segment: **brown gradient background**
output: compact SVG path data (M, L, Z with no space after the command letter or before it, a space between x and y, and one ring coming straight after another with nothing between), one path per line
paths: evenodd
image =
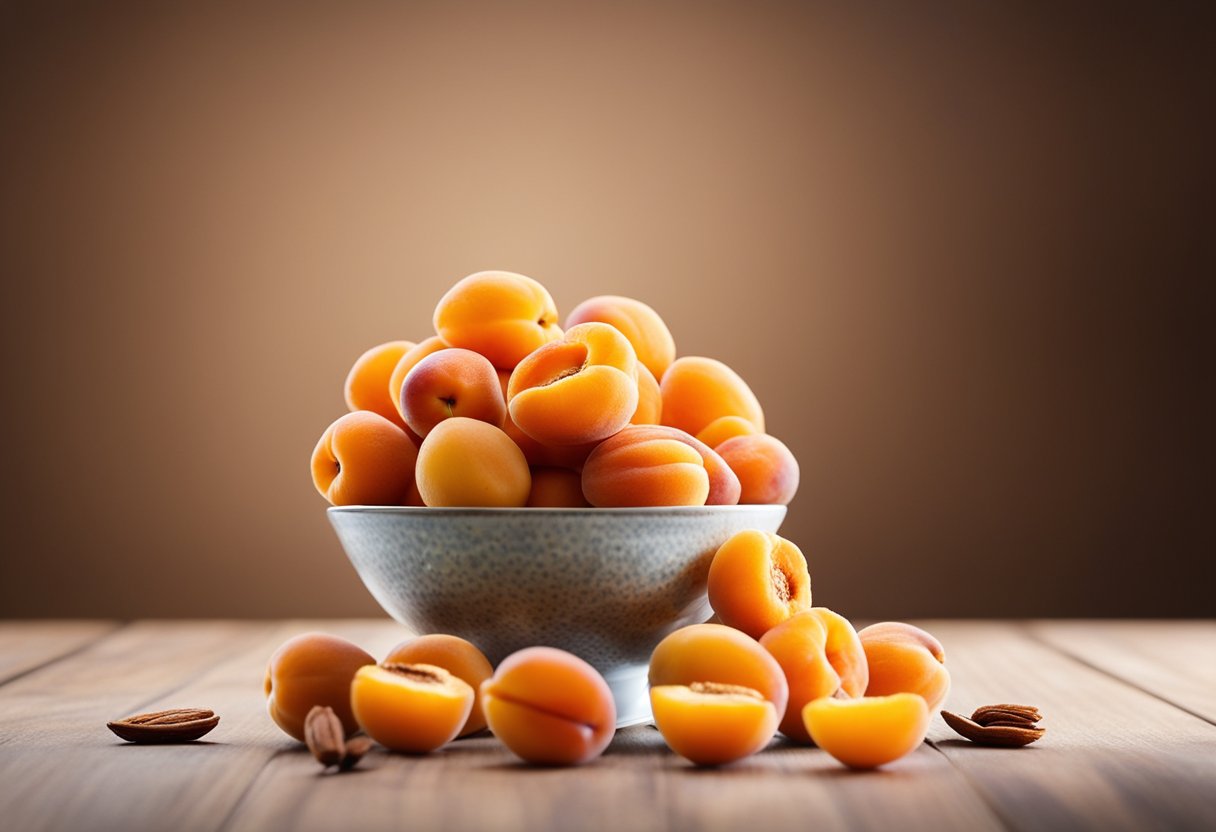
M669 321L682 354L714 355L738 369L763 401L771 428L801 459L803 483L784 530L809 553L817 602L868 619L920 615L1196 615L1213 613L1212 307L1197 291L1212 280L1214 42L1199 5L1062 9L1053 4L883 4L884 10L833 12L793 3L606 5L302 4L260 13L216 4L26 3L0 5L0 263L5 297L2 615L327 616L377 612L332 536L306 464L320 431L342 411L341 382L352 359L375 342L426 337L435 300L459 276L488 267L521 271L546 283L563 312L590 294L619 293L646 299Z

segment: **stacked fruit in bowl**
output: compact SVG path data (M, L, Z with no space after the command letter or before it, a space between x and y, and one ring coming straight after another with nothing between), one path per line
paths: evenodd
M326 428L312 455L312 478L319 492L334 505L461 507L610 507L788 504L797 489L800 469L793 455L781 441L765 433L764 411L741 376L716 359L694 356L677 357L674 339L660 316L643 302L619 296L597 296L578 305L559 328L556 306L545 287L527 276L499 271L477 273L460 280L440 299L433 317L436 334L418 342L395 341L372 347L355 362L345 382L345 398L350 411Z

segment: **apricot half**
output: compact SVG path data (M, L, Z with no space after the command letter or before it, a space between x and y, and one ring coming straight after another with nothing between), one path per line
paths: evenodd
M329 706L340 719L347 734L354 733L359 728L351 708L350 690L352 679L362 666L375 664L375 659L365 651L346 639L323 633L306 633L294 637L283 643L270 658L264 680L264 691L270 716L283 731L301 742L304 738L303 725L309 711L315 706Z
M860 769L875 768L894 761L910 753L923 742L928 729L930 713L923 698L914 694L901 693L888 696L853 699L820 698L806 705L802 712L808 733L817 745L845 765Z
M708 578L708 593L711 606L724 624L736 628L757 639L792 615L811 608L811 581L805 557L795 544L775 534L745 529L733 535L716 552L710 566Z
M690 685L665 685L651 688L650 696L655 724L666 742L676 753L699 765L722 765L751 755L762 749L772 738L777 727L778 715L774 705L756 690L739 686L697 682Z
M668 635L657 645L651 656L649 667L649 683L652 688L670 685L690 686L695 683L737 686L756 691L774 706L774 731L780 714L784 713L788 699L788 685L781 667L771 655L753 639L736 629L719 624L706 623L687 626Z
M574 445L603 440L625 427L637 409L639 398L635 353L627 339L611 326L599 322L574 326L561 339L539 347L516 366L508 384L508 404L511 418L521 431L546 445Z
M402 643L390 650L384 660L384 664L423 664L442 667L472 687L475 695L473 706L458 736L466 736L482 730L486 727L485 719L478 692L481 684L493 674L493 667L483 653L472 643L456 636L444 634L427 634Z
M601 754L615 734L616 710L610 689L600 674L590 664L569 653L552 647L531 647L516 652L502 661L492 677L482 684L482 699L489 728L512 752L528 762L553 765L573 765L588 762Z
M473 707L475 695L471 686L442 667L421 663L386 663L359 668L349 688L350 705L358 724L370 737L391 750L421 754L436 750L454 739L466 723Z

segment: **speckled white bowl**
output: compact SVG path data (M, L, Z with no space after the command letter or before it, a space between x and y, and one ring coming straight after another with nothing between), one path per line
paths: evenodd
M750 505L671 508L573 509L416 508L355 506L329 508L329 517L346 552L365 585L387 613L418 634L440 632L461 636L478 645L495 665L513 651L532 645L556 646L580 656L602 672L616 696L619 726L649 719L646 673L650 652L663 637L680 627L706 620L710 615L705 582L714 551L735 532L752 528L775 533L784 518L786 507Z

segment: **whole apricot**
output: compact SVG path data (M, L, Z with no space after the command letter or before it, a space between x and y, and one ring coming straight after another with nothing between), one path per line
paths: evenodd
M917 694L924 699L930 711L936 711L950 690L950 675L945 665L944 649L937 639L921 628L901 622L882 622L865 627L858 634L866 655L869 668L869 679L866 696L881 696L903 692Z
M493 667L483 653L472 643L456 636L444 634L428 634L404 642L391 649L384 660L385 665L406 664L423 664L441 667L468 684L474 692L474 702L468 717L457 735L463 737L483 730L486 726L479 690L482 683L492 675Z
M635 506L721 505L737 503L740 488L737 477L714 451L679 429L652 425L631 425L598 445L583 465L582 491L592 505L604 507Z
M519 651L504 659L491 678L482 684L482 699L489 728L512 752L528 762L553 765L574 765L588 762L601 754L615 734L616 710L610 689L604 679L592 666L572 654L550 647L531 647Z
M508 403L511 419L525 433L539 442L549 445L574 445L599 441L613 435L627 425L637 408L639 397L635 354L627 339L611 326L599 323L575 325L560 339L543 345L527 356L515 367L508 385Z
M710 604L723 623L736 628L757 639L796 613L811 609L811 581L805 557L795 544L775 534L745 529L731 536L716 552L710 566L708 578L708 592Z
M304 741L303 725L308 712L315 706L329 706L340 719L348 736L359 728L351 709L350 690L352 680L360 667L376 664L374 658L350 641L333 635L314 632L296 636L283 643L270 658L264 680L264 689L269 715L282 730L297 740Z
M368 411L358 411L341 416L326 429L314 449L311 459L311 471L314 484L320 494L334 505L403 505L413 481L418 451L404 430L382 416Z
M779 440L768 434L740 435L727 440L716 446L715 450L737 475L741 485L740 504L767 504L786 505L792 500L798 488L800 473L797 461L791 451Z
M503 427L504 432L512 439L524 454L529 465L536 467L547 467L562 468L578 471L582 468L588 456L599 443L595 442L564 446L546 445L537 441L521 431L511 418L508 411Z
M416 344L401 357L393 369L389 379L388 391L394 406L398 411L404 424L404 415L401 411L401 391L404 381L410 370L426 357L451 347L438 336L432 336Z
M349 688L350 705L359 726L373 739L390 750L419 754L434 751L454 739L466 724L473 706L475 695L471 686L442 667L421 663L387 663L362 667L358 670Z
M416 475L419 493L427 506L474 506L521 507L526 504L531 488L531 479L528 465L521 450L501 429L482 421L463 417L453 417L442 421L431 430L419 448Z
M817 607L793 615L764 634L759 643L777 660L785 675L790 691L789 702L780 723L781 733L798 742L811 742L801 714L807 703L823 697L859 697L865 695L868 678L866 657L857 633L847 619L824 607Z
M470 275L457 282L441 299L435 311L433 322L437 333L448 345L469 349L482 354L500 369L512 369L526 356L544 344L561 337L562 332L557 323L557 312L552 297L541 284L527 276L503 271L486 271Z
M647 367L656 378L660 378L674 359L676 351L674 340L666 324L654 309L638 300L620 296L599 296L583 301L568 316L565 324L567 328L587 322L600 322L614 326L628 339L633 346L640 362Z
M703 357L687 356L676 360L659 379L662 396L662 424L679 428L694 436L714 421L724 416L739 416L750 422L759 432L763 432L765 423L762 409L753 392L738 374L722 362Z
M501 428L506 415L506 407L495 368L484 356L466 349L452 348L438 351L421 359L408 373L401 387L401 412L410 428L419 436L425 438L434 426L445 419L461 416L480 420Z
M928 729L930 713L923 698L913 694L902 693L888 696L853 699L820 698L807 704L802 711L808 733L816 745L847 766L859 769L871 769L894 761L912 752L923 742Z
M630 424L641 425L660 425L661 415L662 399L659 385L654 376L646 366L639 362L637 366L637 379L639 395L638 404L630 420Z
M389 391L389 381L393 371L403 355L415 345L411 341L391 341L371 348L360 356L349 371L344 384L344 398L350 411L364 410L374 412L404 428L405 424Z

